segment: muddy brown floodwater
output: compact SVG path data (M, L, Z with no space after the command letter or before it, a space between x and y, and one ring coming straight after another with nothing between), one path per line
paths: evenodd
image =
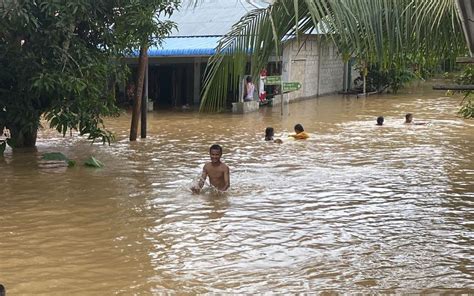
M341 293L474 292L474 122L456 116L460 100L419 85L395 95L372 96L365 98L330 96L294 103L286 107L282 118L279 107L262 109L258 113L243 115L159 111L149 114L148 138L131 144L128 140L130 114L107 120L107 126L116 132L118 141L110 146L94 145L76 136L63 138L54 131L41 129L36 152L6 152L0 164L0 281L7 288L7 295L145 295L167 293L280 293L335 292ZM231 188L227 195L217 197L208 192L195 196L188 189L208 158L208 147L219 142L224 148L223 159L231 168ZM79 166L69 169L57 163L50 164L40 159L43 153L58 151L81 163L92 154L106 165L101 170ZM312 137L306 141L290 141L287 137L300 122ZM284 144L263 142L264 128L272 125ZM414 113L414 120L429 124L408 126L403 124L406 112ZM374 125L378 115L385 116L385 126Z

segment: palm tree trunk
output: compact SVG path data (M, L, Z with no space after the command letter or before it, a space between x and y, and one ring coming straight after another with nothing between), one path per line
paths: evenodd
M145 74L146 65L148 61L147 51L148 47L147 45L142 45L140 49L138 69L137 86L132 114L131 126L130 135L130 141L136 141L137 137L138 128L138 124L141 112L141 106L143 90Z

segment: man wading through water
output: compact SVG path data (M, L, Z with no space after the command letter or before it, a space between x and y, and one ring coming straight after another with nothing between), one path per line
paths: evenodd
M220 161L222 154L222 146L215 144L210 147L210 157L211 161L205 164L200 178L198 184L191 188L192 192L198 195L205 183L206 178L209 177L209 181L211 185L215 188L220 191L225 191L229 188L230 184L230 174L229 167L225 164Z

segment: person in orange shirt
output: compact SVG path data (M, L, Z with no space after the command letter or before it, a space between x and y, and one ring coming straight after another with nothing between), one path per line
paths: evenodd
M294 135L290 135L290 137L294 137L293 138L298 140L301 139L305 139L309 138L309 136L304 130L303 126L300 124L296 124L294 128L295 132L295 134Z

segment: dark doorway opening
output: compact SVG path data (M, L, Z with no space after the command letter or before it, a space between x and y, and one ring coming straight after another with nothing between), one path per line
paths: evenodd
M149 72L149 97L154 103L156 109L162 109L179 108L184 105L192 103L193 93L193 64L174 64L172 65L165 65L151 66Z

